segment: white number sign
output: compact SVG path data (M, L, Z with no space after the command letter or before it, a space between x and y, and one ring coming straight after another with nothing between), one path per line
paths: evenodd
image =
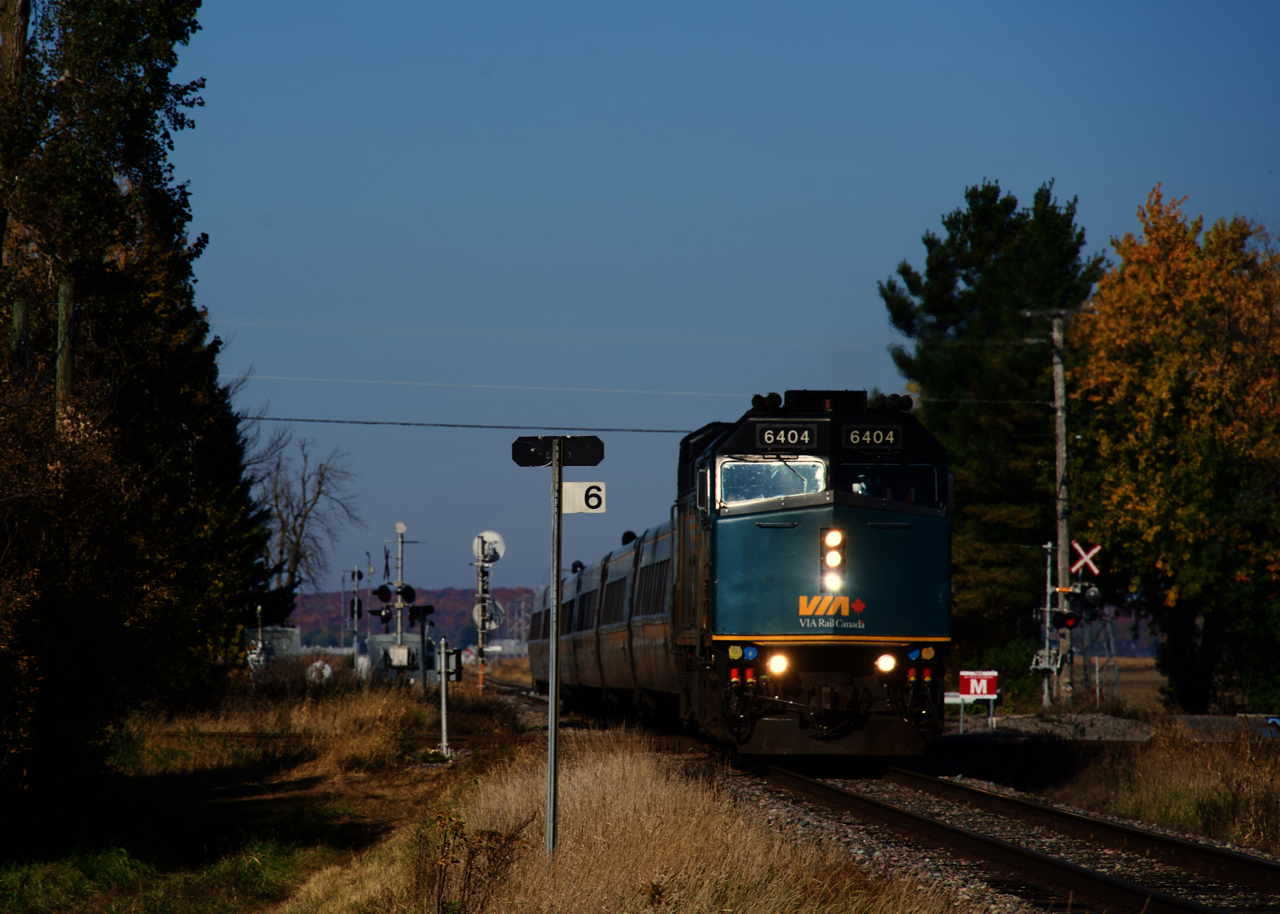
M564 482L563 487L563 513L578 513L601 514L606 513L605 482Z

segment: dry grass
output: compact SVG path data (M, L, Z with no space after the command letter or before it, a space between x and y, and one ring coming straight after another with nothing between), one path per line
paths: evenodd
M1137 748L1115 751L1084 769L1067 785L1047 793L1050 797L1089 809L1167 825L1201 835L1249 846L1271 853L1280 853L1280 755L1275 742L1241 731L1229 739L1209 742L1192 740L1183 729L1174 723L1162 726L1155 738Z
M486 659L486 676L490 675L504 683L529 688L533 687L529 657L505 657L495 660Z
M130 774L185 773L276 762L287 763L305 775L330 775L353 771L376 771L407 762L422 761L432 754L440 735L438 691L430 690L425 698L419 688L376 687L353 682L300 689L297 694L274 695L267 689L232 696L218 710L166 719L138 716L118 735L117 766ZM450 732L458 735L517 731L518 712L491 692L483 695L465 684L450 689Z
M941 897L896 878L870 879L856 870L845 854L793 844L750 823L715 786L713 771L685 768L678 759L648 751L633 736L613 734L578 734L567 740L560 782L560 830L553 864L544 854L545 755L532 748L485 776L453 805L413 828L406 828L357 867L330 869L311 881L282 911L387 914L430 911L505 914L679 911L900 912L919 914L955 909Z

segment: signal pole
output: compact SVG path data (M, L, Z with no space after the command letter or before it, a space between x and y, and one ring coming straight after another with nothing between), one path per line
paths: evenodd
M396 610L396 624L397 646L403 645L403 615L404 601L401 591L404 583L403 576L403 557L404 535L407 529L406 524L397 521L395 528L397 535L397 580L394 582L396 586L395 591L397 598L395 606Z
M477 569L476 607L474 614L477 627L478 690L483 691L484 677L484 642L486 631L491 621L496 623L495 628L502 623L500 618L495 619L490 611L489 580L489 568L502 557L505 551L505 543L501 535L491 530L486 530L477 535L473 541L473 554L476 560L473 564Z
M488 564L482 559L475 563L477 570L477 606L479 617L477 625L477 665L478 691L483 692L484 684L484 646L489 594L489 581ZM483 544L483 534L480 539ZM483 555L483 545L481 551Z

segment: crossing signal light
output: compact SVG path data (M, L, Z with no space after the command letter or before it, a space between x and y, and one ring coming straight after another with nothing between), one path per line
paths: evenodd
M410 606L408 611L409 623L411 629L419 620L427 624L427 617L433 614L435 610L433 605L426 605L424 606Z
M403 602L412 604L416 598L416 591L411 585L402 584L393 590L389 584L384 583L374 591L374 595L383 603L390 603L394 597L399 597Z
M1081 619L1080 615L1073 611L1062 612L1054 611L1050 615L1051 623L1055 629L1062 629L1073 630L1079 626Z

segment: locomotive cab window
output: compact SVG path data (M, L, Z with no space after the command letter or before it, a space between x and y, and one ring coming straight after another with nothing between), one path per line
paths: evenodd
M935 467L929 464L860 464L844 463L837 468L836 488L856 495L934 507L939 503L937 472Z
M827 471L825 462L811 458L781 459L738 459L730 458L720 463L718 499L722 504L731 505L761 500L817 493L825 490Z

